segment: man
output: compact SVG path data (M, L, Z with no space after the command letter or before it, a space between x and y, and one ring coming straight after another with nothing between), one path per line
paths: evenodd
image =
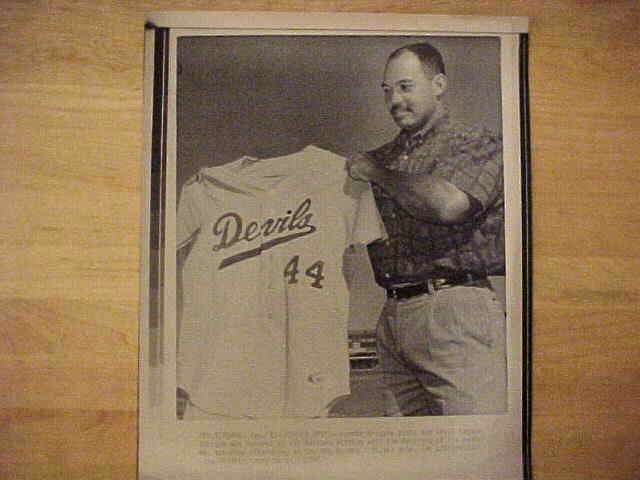
M386 105L401 131L394 140L375 150L351 159L347 168L353 179L372 182L376 200L388 234L388 239L368 246L377 283L387 290L387 299L378 324L377 336L380 365L386 387L392 391L403 415L455 415L505 412L506 406L505 313L488 280L490 275L504 275L504 212L501 140L484 129L466 129L451 122L441 98L448 85L441 54L427 42L403 47L392 53L387 61L382 84Z

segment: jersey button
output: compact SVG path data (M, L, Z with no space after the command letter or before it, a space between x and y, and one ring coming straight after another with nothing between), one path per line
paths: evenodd
M308 377L308 381L311 383L316 384L320 384L325 383L326 379L326 375L319 373L315 373L317 374L310 374Z

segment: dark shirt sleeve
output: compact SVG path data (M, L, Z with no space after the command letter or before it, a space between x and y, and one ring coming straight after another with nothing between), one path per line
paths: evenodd
M503 166L501 146L499 140L488 134L474 136L472 140L460 145L454 145L451 156L438 161L432 174L440 177L448 181L477 201L481 206L483 211L493 204L501 195L503 187Z

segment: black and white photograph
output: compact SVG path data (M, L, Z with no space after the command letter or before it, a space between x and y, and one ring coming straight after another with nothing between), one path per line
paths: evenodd
M175 29L152 23L147 29L148 193L148 299L141 329L141 451L141 474L153 478L203 478L207 472L266 479L270 468L292 477L312 469L319 478L328 471L360 472L352 463L353 456L376 459L361 471L384 472L393 462L408 457L406 479L430 473L455 478L523 478L528 430L526 267L525 163L521 66L526 21L482 22L466 24L458 17L447 32L446 17L432 20L433 28L415 29L415 16L392 17L400 26L381 28L385 15L346 16L339 24L353 27L318 28L331 17L269 15L262 30L242 23L248 19L212 15L209 29L203 20L181 16ZM177 448L191 467L168 465L166 455ZM298 29L295 20L312 24Z
M179 401L184 399L187 417L280 415L419 415L497 413L506 411L506 369L504 309L489 279L504 276L504 212L500 110L499 40L494 37L294 37L290 36L254 37L185 36L178 39L177 120L177 164L179 197L177 212L178 272L182 281L177 351ZM356 217L377 210L385 228L361 233L368 255L349 257L348 234L360 221L377 227L377 219ZM375 204L341 218L350 203L374 200ZM387 300L380 306L374 287L382 289ZM364 277L370 260L376 282ZM358 198L342 198L353 190L363 190ZM357 271L345 271L343 261L349 259Z

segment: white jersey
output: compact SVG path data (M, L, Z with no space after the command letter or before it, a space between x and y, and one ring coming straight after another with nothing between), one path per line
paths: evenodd
M349 393L349 367L347 339L349 296L343 270L343 255L348 246L358 243L366 244L383 236L382 224L369 184L350 180L345 169L345 159L327 151L311 146L295 154L271 159L242 159L220 167L205 168L182 188L176 224L178 248L191 246L183 271L183 306L178 335L178 385L187 391L193 404L212 415L231 416L321 416L330 402L338 396Z

